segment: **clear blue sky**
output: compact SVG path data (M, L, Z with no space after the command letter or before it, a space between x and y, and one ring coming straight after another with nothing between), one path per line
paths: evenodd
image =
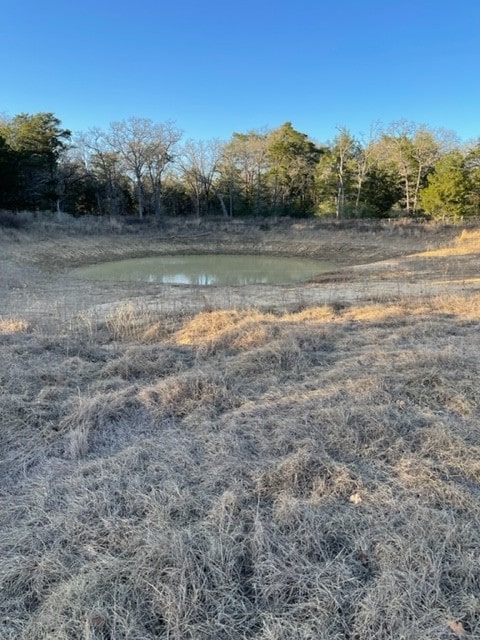
M22 112L52 111L74 132L136 115L160 121L174 120L186 137L228 139L234 131L247 131L254 128L275 127L287 121L316 140L325 141L334 137L336 126L345 125L355 133L366 132L375 120L386 124L401 118L456 131L463 139L480 137L480 0L239 0L235 2L215 0L80 0L3 0L1 9L0 66L0 111L12 115Z

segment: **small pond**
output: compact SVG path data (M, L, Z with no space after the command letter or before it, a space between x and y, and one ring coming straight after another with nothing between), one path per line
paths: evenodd
M130 259L103 263L75 269L72 273L77 277L90 280L127 281L161 284L219 285L270 284L286 284L304 281L317 274L334 270L334 264L311 259L258 255L220 255L171 255Z

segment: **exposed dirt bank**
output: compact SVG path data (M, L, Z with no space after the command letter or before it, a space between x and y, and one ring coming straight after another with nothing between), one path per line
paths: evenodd
M75 314L87 311L101 315L113 305L130 302L160 311L176 311L257 306L263 308L291 309L313 304L330 304L380 298L443 293L459 287L470 289L479 287L476 253L460 255L438 255L439 250L452 245L462 229L430 225L390 223L323 224L315 221L281 222L268 228L263 224L236 222L170 222L161 227L122 228L113 231L97 225L89 228L70 220L70 224L38 223L30 229L0 232L0 293L2 315L20 315L29 319L54 319L65 321ZM84 282L70 276L72 267L123 258L190 252L201 253L262 253L313 257L334 262L339 268L335 273L320 276L302 285L269 285L213 287L127 283Z

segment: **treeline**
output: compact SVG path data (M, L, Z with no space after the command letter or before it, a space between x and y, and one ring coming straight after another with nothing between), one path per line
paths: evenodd
M0 208L67 211L76 214L157 216L206 215L249 216L334 214L338 217L388 217L393 208L413 217L422 213L434 218L456 218L480 215L480 142L461 146L453 135L404 121L372 131L368 139L359 140L343 127L331 142L319 145L288 122L273 130L234 133L229 141L182 141L182 132L171 122L156 123L148 119L134 118L111 124L106 130L93 129L74 137L51 112L31 115L23 114L0 119Z

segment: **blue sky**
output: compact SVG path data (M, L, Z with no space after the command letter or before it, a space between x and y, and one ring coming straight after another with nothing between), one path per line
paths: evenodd
M346 125L354 134L366 133L373 122L389 123L402 118L456 131L463 139L480 137L480 0L406 0L276 0L244 0L237 2L213 0L133 0L83 0L79 2L52 0L3 0L0 46L0 111L12 115L23 112L53 111L67 127L77 132L135 115L159 121L173 120L188 139L229 138L234 131L277 126L287 121L316 140L325 141L335 136L337 126Z

